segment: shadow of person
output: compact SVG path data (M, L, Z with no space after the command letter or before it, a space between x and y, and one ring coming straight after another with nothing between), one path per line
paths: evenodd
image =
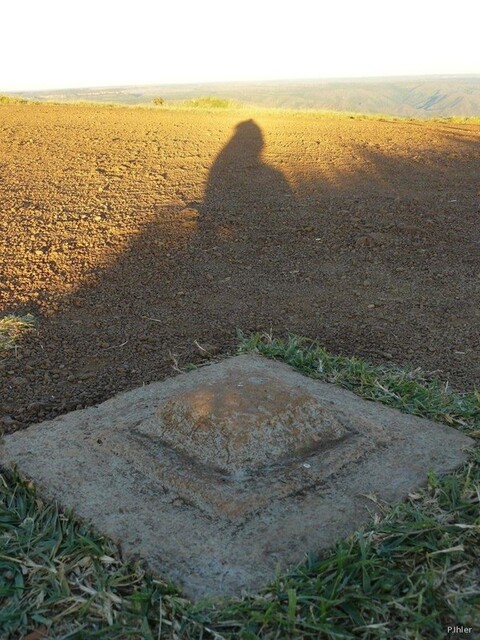
M149 152L134 174L112 182L108 203L113 202L112 219L72 228L72 243L61 266L72 288L59 298L52 287L34 311L31 301L22 313L35 311L39 328L23 337L18 359L15 350L0 363L0 420L6 415L11 429L100 402L122 391L172 375L172 363L198 363L205 357L196 344L210 345L217 354L231 352L239 346L235 331L269 331L284 338L288 333L320 339L329 350L369 358L385 353L399 364L411 362L428 370L442 368L446 379L468 385L478 380L479 362L475 354L475 332L469 331L478 307L473 266L477 264L478 225L475 217L478 186L478 143L458 141L453 149L439 145L431 162L419 170L419 162L407 156L363 149L357 142L345 145L342 137L329 129L329 120L300 121L293 134L301 139L306 125L314 145L289 150L284 160L286 138L280 116L265 119L274 143L266 148L262 131L253 119L238 123L209 168L195 184L179 169L175 139L165 138L160 166L157 153ZM17 271L11 271L9 286L15 297L26 297L34 279L40 293L61 255L52 260L42 252L35 270L25 270L17 286ZM228 125L213 120L202 135L183 150L185 158L195 157L197 175L212 148L211 131ZM142 175L164 175L166 167L172 174L149 208L142 202ZM100 241L108 260L85 272L86 247ZM90 180L81 209L96 211L97 182ZM109 159L112 171L131 143L128 137ZM73 191L63 194L62 211L79 206ZM270 157L289 170L296 197L282 173L270 164ZM196 185L203 190L201 204L185 208L185 200L199 196ZM447 340L457 351L451 356L435 348ZM121 222L128 241L117 242L116 220ZM345 171L329 181L336 157ZM432 140L426 136L422 153L432 158ZM353 135L359 131L355 120L345 120ZM363 157L365 162L350 163L350 156ZM462 184L462 201L453 200ZM471 358L461 355L468 347Z
M215 238L219 241L232 241L252 238L259 230L271 228L272 224L278 224L294 206L294 198L291 188L282 173L265 162L262 155L265 144L261 129L254 120L250 119L237 124L233 135L217 156L210 170L205 190L203 202L196 207L199 212L198 239L202 242L209 242Z

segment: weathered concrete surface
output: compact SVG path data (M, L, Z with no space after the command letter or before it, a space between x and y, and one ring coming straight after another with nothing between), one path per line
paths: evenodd
M401 499L412 489L425 482L430 468L441 474L460 465L473 441L455 430L366 401L340 388L306 378L283 364L255 356L240 356L120 395L96 407L74 412L6 437L0 449L0 463L6 466L14 465L39 484L45 494L74 509L78 515L92 521L99 530L119 541L125 552L142 555L156 571L181 584L188 596L227 595L260 587L274 576L275 570L301 561L306 552L323 550L367 520L376 505L364 495L373 493L381 500L390 502Z

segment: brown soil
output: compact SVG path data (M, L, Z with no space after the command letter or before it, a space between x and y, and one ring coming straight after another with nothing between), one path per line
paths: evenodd
M172 366L200 362L205 355L195 342L215 353L230 353L238 342L235 329L271 331L280 337L292 333L318 339L332 352L361 356L369 360L423 368L462 391L480 385L480 340L480 126L366 119L287 112L206 112L73 106L7 105L0 107L0 232L0 314L31 312L37 317L38 327L0 360L0 418L6 431L96 403L117 393L172 374Z

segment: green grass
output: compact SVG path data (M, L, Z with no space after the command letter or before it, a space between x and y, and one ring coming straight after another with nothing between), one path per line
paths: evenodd
M480 124L480 116L449 116L451 117L436 118L431 119L436 122L459 124Z
M280 576L259 594L221 602L190 604L171 586L145 572L140 563L124 563L114 544L75 520L71 514L62 514L54 502L43 502L32 485L15 475L5 474L0 489L0 638L18 638L35 629L49 631L48 638L163 639L170 638L309 639L326 638L397 639L444 638L447 625L480 626L480 448L476 448L465 466L457 472L440 478L430 474L428 486L411 494L407 500L373 519L367 527L342 541L321 558L310 557L287 575ZM308 376L341 385L366 398L454 426L477 438L480 434L480 394L475 391L461 394L450 392L438 382L425 378L421 372L374 366L359 359L331 355L318 344L294 338L284 341L265 335L242 337L239 352L254 352L286 362Z
M180 103L178 107L182 108L197 109L230 109L238 107L238 103L232 100L209 96L203 96L205 97L194 98Z
M0 95L0 104L25 104L29 103L29 101L25 99L19 97L6 95Z
M29 314L24 316L8 315L0 319L0 352L15 348L18 339L22 333L33 328L35 324L35 320L33 316Z

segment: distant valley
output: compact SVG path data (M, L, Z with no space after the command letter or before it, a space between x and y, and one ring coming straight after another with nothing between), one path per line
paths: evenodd
M167 103L177 103L202 96L220 97L255 106L278 108L327 110L373 114L381 113L397 116L427 118L461 116L480 116L480 76L466 76L460 77L437 76L429 77L395 78L352 80L318 80L214 83L179 85L159 85L74 89L28 92L16 92L17 96L42 101L80 101L113 102L133 105L151 103L154 97L161 96Z

